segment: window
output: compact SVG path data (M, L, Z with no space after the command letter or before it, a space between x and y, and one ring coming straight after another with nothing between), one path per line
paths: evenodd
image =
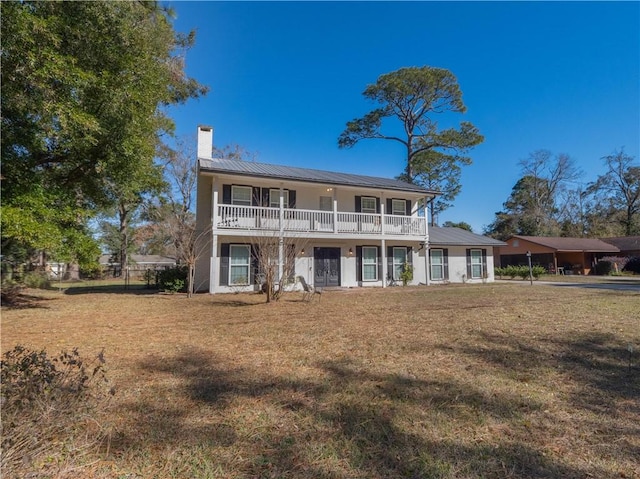
M377 213L376 202L376 198L374 197L364 197L364 195L361 199L361 212L364 213L371 213L375 214Z
M407 261L407 249L404 247L393 247L393 280L401 280L401 275L404 269L404 265Z
M406 215L406 202L405 200L393 199L392 202L392 210L391 214L396 215Z
M431 261L431 279L436 281L445 279L444 272L444 251L441 249L430 249Z
M230 245L229 254L230 258L229 277L229 285L245 285L249 284L249 280L250 274L249 274L251 254L250 253L250 245Z
M362 281L378 281L377 247L368 247L362 246Z
M482 250L478 249L471 249L470 252L471 276L474 279L483 277L483 265Z
M231 204L238 205L251 206L252 202L251 203L252 189L250 186L239 186L233 185L231 188Z
M329 196L320 196L319 205L319 209L322 211L332 211L333 209L333 198Z
M280 204L280 189L270 189L269 194L269 206L272 207L279 208ZM284 204L284 208L289 208L289 190L283 190Z

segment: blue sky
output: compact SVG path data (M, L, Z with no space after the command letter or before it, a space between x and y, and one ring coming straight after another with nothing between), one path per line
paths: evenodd
M364 99L361 92L381 75L404 67L426 65L449 69L458 79L468 112L441 116L441 123L472 121L485 137L485 142L471 151L473 165L463 169L461 194L439 220L470 223L477 233L492 221L521 175L518 162L539 148L570 155L584 172L581 182L588 183L604 172L601 158L620 148L640 161L640 2L166 2L176 11L175 29L184 32L196 29L196 46L186 54L186 73L212 88L207 97L170 110L180 136L195 134L197 124L213 125L215 146L238 144L256 154L256 161L394 178L404 169L402 145L382 140L363 140L351 149L337 149L337 139L347 122L369 111L375 106Z

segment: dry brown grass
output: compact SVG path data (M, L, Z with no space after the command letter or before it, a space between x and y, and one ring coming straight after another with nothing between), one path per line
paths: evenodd
M536 285L496 284L488 285L333 291L307 305L298 293L286 295L280 302L266 305L263 296L249 294L186 297L131 291L95 290L86 294L32 293L32 307L2 310L2 352L18 344L55 353L75 346L88 355L104 349L109 376L117 391L102 422L114 428L109 446L82 469L83 477L146 478L402 478L601 478L640 477L640 340L639 293Z

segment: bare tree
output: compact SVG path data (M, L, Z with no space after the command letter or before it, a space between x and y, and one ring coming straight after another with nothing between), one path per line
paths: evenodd
M278 301L286 291L286 285L295 282L295 263L300 251L304 249L307 241L301 237L282 236L278 231L263 231L251 237L252 258L256 269L256 281L261 287L262 291L266 296L266 302Z
M528 158L519 162L523 176L530 178L529 184L530 192L530 209L527 213L531 215L539 232L546 234L552 233L557 222L559 213L563 209L562 198L566 189L567 183L575 181L581 174L574 162L566 153L553 156L549 150L537 150L530 154Z
M624 235L632 235L640 233L640 166L635 164L635 158L625 154L623 149L603 158L607 169L606 173L598 177L596 181L590 184L588 190L596 199L598 204L610 220L613 219L620 224Z
M188 298L192 296L194 289L195 263L202 252L202 242L198 241L200 235L206 234L206 230L201 232L196 231L195 215L192 211L195 194L195 187L197 179L197 171L195 142L186 137L177 140L175 148L163 147L161 154L165 161L164 166L164 175L169 184L166 194L168 199L152 207L149 215L151 219L161 223L161 232L169 238L177 259L179 263L187 266L187 290Z

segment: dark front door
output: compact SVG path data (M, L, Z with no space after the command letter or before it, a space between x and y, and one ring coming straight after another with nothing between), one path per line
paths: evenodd
M314 248L314 286L319 287L325 287L340 286L340 248Z

